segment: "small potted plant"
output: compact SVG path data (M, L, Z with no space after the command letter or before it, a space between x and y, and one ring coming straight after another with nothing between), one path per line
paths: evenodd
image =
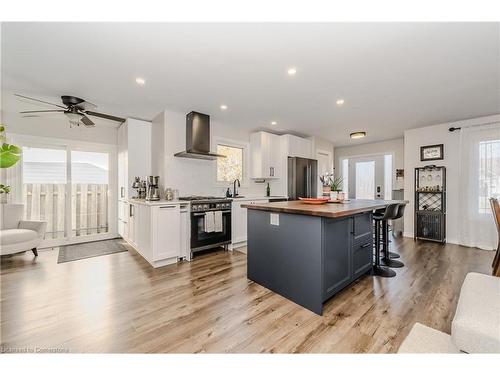
M330 199L333 200L343 200L342 185L343 181L342 177L338 176L340 177L335 177L331 179L330 186L331 191L330 194Z
M11 190L10 186L2 184L0 184L0 203L7 203L7 194L9 194Z
M332 187L330 187L333 175L333 173L326 173L320 176L320 180L322 184L323 188L323 196L330 196L331 188Z

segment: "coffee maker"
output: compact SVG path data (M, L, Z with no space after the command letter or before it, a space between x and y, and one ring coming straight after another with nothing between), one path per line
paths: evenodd
M159 185L159 176L148 176L147 181L147 189L146 198L144 198L148 201L156 201L160 200Z

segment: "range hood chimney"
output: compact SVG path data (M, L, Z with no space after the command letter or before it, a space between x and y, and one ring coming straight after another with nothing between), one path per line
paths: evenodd
M192 111L186 115L186 151L179 152L173 155L179 157L213 160L220 157L226 157L225 155L221 155L210 152L210 116L208 115Z

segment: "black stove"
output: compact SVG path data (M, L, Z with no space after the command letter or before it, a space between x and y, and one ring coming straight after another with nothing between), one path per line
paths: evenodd
M231 243L231 208L232 200L224 197L204 196L190 196L186 197L180 197L179 200L190 201L191 233L191 250L192 254L197 251L204 250L216 247L223 246L227 249L227 245ZM219 211L222 218L222 228L218 231L214 230L208 231L205 226L206 215L214 215L212 211Z

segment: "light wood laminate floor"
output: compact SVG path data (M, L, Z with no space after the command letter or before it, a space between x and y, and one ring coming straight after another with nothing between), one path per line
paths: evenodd
M240 252L217 252L203 255L191 262L154 269L134 251L57 264L57 251L40 252L40 256L35 260L31 252L1 259L1 340L3 348L60 348L73 352L241 352L373 352L378 353L395 352L415 321L449 333L460 287L467 272L474 271L488 273L494 253L452 245L445 245L402 239L395 244L407 267L396 269L397 277L389 279L365 276L329 301L325 307L323 316L319 316L246 279L246 255Z

